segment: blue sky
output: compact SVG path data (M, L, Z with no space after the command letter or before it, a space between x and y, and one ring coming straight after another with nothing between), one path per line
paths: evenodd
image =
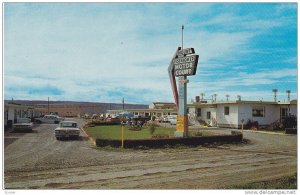
M278 88L278 100L283 101L287 99L286 90L292 90L291 99L297 98L297 3L156 3L4 3L4 99L41 99L81 101L108 102L121 102L123 97L127 103L141 103L148 104L154 101L174 102L167 69L176 48L181 45L181 25L185 24L184 39L184 47L193 47L199 56L199 62L196 76L189 76L188 93L189 100L201 93L205 93L205 98L211 98L212 94L217 93L217 100L226 100L226 94L230 95L229 100L235 100L237 95L241 95L244 100L273 100L272 88Z

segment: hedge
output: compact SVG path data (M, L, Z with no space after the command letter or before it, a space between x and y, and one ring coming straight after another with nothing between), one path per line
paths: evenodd
M234 135L225 135L215 136L199 137L177 138L172 138L152 139L130 140L124 140L124 148L134 148L141 147L156 148L168 146L183 145L192 146L196 146L201 145L207 143L216 143L214 142L221 143L222 143L242 142L243 137L242 134L238 134ZM112 147L121 147L121 141L119 140L97 139L96 140L96 146L99 147L111 146Z
M297 134L297 128L286 128L285 130L285 134Z

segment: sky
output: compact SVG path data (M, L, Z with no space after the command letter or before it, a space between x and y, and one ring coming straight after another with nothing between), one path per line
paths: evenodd
M121 103L124 96L125 103L138 103L147 104L158 101L167 102L174 102L172 91L167 69L177 48L181 45L181 25L184 25L184 48L193 47L199 56L199 61L196 75L188 77L189 81L187 90L188 102L201 93L205 94L204 99L211 99L212 94L217 94L217 101L226 101L226 94L230 95L228 100L236 100L239 94L243 100L261 100L266 101L273 100L272 89L278 89L277 100L282 101L287 101L286 90L291 90L291 99L297 99L297 3L291 3L4 3L3 24L4 28L3 33L4 99L47 100L76 101L107 102Z

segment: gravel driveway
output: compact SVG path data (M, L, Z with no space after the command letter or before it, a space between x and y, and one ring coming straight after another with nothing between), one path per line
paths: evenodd
M140 150L128 149L97 149L82 131L80 140L57 141L53 135L53 131L57 125L51 124L42 124L34 129L34 133L21 134L15 133L7 133L4 139L16 139L12 142L8 142L4 150L4 184L6 189L38 189L59 188L76 189L80 188L87 189L218 189L253 182L269 180L292 175L297 172L297 136L273 135L248 132L244 132L244 137L251 142L236 144L228 144L213 146L189 148L177 148ZM210 130L220 132L225 130Z

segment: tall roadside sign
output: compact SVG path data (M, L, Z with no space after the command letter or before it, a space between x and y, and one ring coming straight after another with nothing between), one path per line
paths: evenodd
M178 47L175 54L172 59L168 69L169 75L170 80L175 101L177 108L178 113L177 118L175 137L188 137L188 125L187 104L187 84L190 80L187 80L187 76L191 76L196 74L197 67L199 56L195 54L194 48L190 48L182 49L184 47ZM178 93L177 90L176 77L178 77L179 82L178 87Z

